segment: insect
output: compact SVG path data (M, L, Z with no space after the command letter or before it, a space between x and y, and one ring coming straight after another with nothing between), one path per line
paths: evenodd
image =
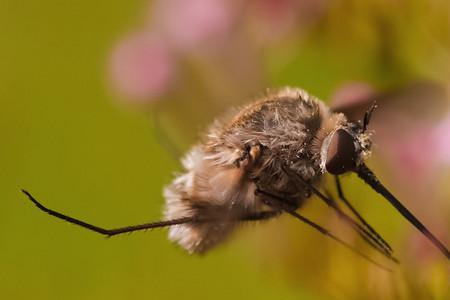
M169 227L169 238L190 253L204 253L223 241L235 230L239 223L271 219L283 213L288 214L310 226L314 229L344 245L373 263L378 264L369 257L328 230L307 218L298 212L299 208L314 195L331 207L343 221L354 229L369 245L392 261L398 262L389 244L370 226L345 197L338 177L345 173L353 172L391 203L400 213L420 231L450 260L450 252L405 206L384 187L364 162L371 153L371 134L367 129L374 106L366 112L363 120L349 121L343 113L334 112L318 99L303 90L295 88L286 88L270 92L261 99L241 108L214 122L201 141L190 150L183 160L184 172L163 190L166 201L163 221L112 229L104 229L60 213L44 206L27 191L23 191L38 208L51 215L107 236L152 228ZM339 202L321 188L326 173L334 175L339 198L352 214L345 213Z

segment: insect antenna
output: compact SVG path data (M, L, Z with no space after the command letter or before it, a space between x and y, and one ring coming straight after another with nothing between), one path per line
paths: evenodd
M447 247L430 232L405 206L392 194L384 187L375 175L365 164L361 164L355 171L361 179L374 189L376 192L380 194L387 200L412 224L434 244L450 261L450 252Z
M343 212L337 204L335 200L330 197L327 197L323 194L317 189L298 175L288 169L283 168L285 172L295 179L303 185L307 187L338 214L339 217L351 227L360 235L363 240L384 256L389 259L396 263L399 263L398 259L392 255L392 251L383 244L369 231Z
M122 227L113 229L105 229L66 215L53 210L46 207L36 200L30 193L25 190L21 190L40 210L45 212L50 215L76 225L80 226L84 228L101 234L110 237L115 235L137 231L167 227L190 223L203 223L212 222L215 220L209 219L200 219L192 217L187 217L154 222ZM243 217L237 221L257 221L270 219L279 215L280 211L273 210L269 211L262 211L242 216Z
M369 110L365 112L363 120L363 131L364 133L367 129L369 123L371 119L372 115L374 111L377 107L377 104L375 100L372 105L369 109Z
M297 212L288 205L286 203L285 199L264 191L260 189L257 189L256 193L266 196L265 200L264 202L268 205L275 208L281 209L295 218L301 221L310 226L324 235L334 240L356 254L378 267L388 272L392 272L392 270L388 268L377 262L362 252L352 245L341 239L325 228L310 220Z

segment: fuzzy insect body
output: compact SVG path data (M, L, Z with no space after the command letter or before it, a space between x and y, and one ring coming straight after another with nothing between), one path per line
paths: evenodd
M345 116L340 113L333 113L324 103L300 89L286 88L272 93L214 123L204 137L201 143L193 147L183 161L185 172L176 178L172 184L165 189L164 194L166 200L165 219L174 219L182 217L205 218L213 221L206 223L184 224L170 228L169 237L190 252L205 252L228 236L233 230L243 216L267 209L261 196L256 193L258 186L269 192L282 196L296 210L312 195L310 189L297 183L282 169L286 166L304 180L315 185L319 184L325 171L330 137L340 129L347 130L354 139L358 153L352 159L361 160L368 155L368 135L364 133L359 134L354 125L350 126Z
M166 220L111 229L102 228L45 207L28 192L23 190L29 199L41 210L55 217L107 236L112 236L124 233L157 228L169 227L169 238L191 253L204 253L227 238L241 222L270 219L282 213L287 213L324 235L334 240L375 265L385 268L352 245L341 239L328 230L298 213L297 209L314 194L336 212L338 216L374 249L391 261L398 263L389 244L370 226L346 198L340 185L339 174L354 172L375 191L381 195L414 226L421 232L450 260L450 250L386 188L364 162L370 153L371 139L366 129L375 105L368 110L361 121L349 121L344 114L333 111L322 102L299 88L285 88L268 94L262 98L215 121L199 143L193 147L183 160L184 171L164 191L166 202L164 214ZM325 173L334 175L339 200L351 211L353 218L345 213L330 194L320 192L321 181Z

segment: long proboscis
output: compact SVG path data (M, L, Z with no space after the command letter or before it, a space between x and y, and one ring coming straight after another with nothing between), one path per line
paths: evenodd
M446 246L434 235L430 232L424 224L420 221L385 187L382 184L372 171L364 164L361 164L355 172L359 175L358 176L374 189L376 192L380 194L386 199L412 224L425 236L450 260L450 252Z

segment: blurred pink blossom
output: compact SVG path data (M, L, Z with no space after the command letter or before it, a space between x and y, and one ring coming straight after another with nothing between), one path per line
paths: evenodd
M442 199L437 191L439 180L450 167L450 114L448 108L449 96L442 86L429 82L420 82L385 93L378 93L367 84L358 82L344 85L332 96L333 106L340 107L357 107L357 119L361 119L364 109L376 99L378 103L378 108L374 113L369 128L374 131L374 152L382 156L390 175L390 179L396 183L396 189L404 198L408 199L413 211L420 211L420 215L431 230L446 243L448 234L448 227L443 223L446 217L447 201ZM406 241L406 246L410 255L425 265L441 258L439 254L428 240L412 230Z
M446 167L450 166L450 114L448 114L444 120L434 129L433 136L436 145L437 145L436 149L438 161L442 162Z
M156 26L167 38L172 45L181 50L190 50L200 47L211 47L225 40L233 26L236 16L233 9L233 1L215 0L161 0L156 2L153 12Z
M401 143L391 141L391 145L397 155L393 160L405 167L400 171L407 177L415 178L417 182L410 182L413 193L410 193L412 198L422 210L422 215L428 215L427 225L433 229L434 233L443 240L445 244L448 244L448 234L449 230L443 221L447 216L447 199L434 196L435 185L439 182L438 178L442 176L442 171L448 170L450 166L450 114L437 124L423 127L414 133L409 133L407 138L403 137ZM430 263L438 259L442 258L427 239L420 235L416 234L411 234L407 241L408 250L412 257L420 258L419 262L426 264ZM417 191L423 192L418 194Z
M369 84L365 82L360 82L356 81L354 82L348 82L342 85L335 90L333 94L331 99L333 106L343 106L355 104L374 95L376 90Z
M438 251L437 252L435 247L427 238L420 234L415 233L408 236L406 242L406 246L408 250L408 254L413 258L414 258L416 263L420 263L424 265L431 264L433 261L445 259ZM441 222L437 222L436 217L433 221L433 219L427 220L427 226L433 229L433 233L442 240L444 244L448 244L448 233L449 231L447 226ZM444 219L446 215L438 217L440 219Z
M448 116L436 124L421 124L418 126L411 125L411 130L399 132L395 135L383 135L382 143L387 146L392 160L399 168L406 178L415 179L415 183L425 185L429 179L433 180L439 172L446 168L450 167L450 114Z
M153 35L144 33L137 33L127 37L118 44L112 55L110 67L111 77L114 85L120 93L127 97L136 101L143 102L151 100L163 95L167 91L174 79L175 67L175 60L168 46L164 40Z
M366 110L373 101L377 100L378 106L373 115L369 128L374 130L375 151L383 155L387 160L396 180L404 182L405 186L426 187L435 179L440 167L450 167L450 115L446 116L442 112L446 110L447 96L441 86L427 82L421 82L383 94L377 92L368 84L361 82L353 82L344 85L337 90L332 97L332 106L337 107L359 107L358 110L366 104ZM360 113L359 119L363 118Z
M294 29L299 25L303 27L317 20L322 14L326 5L326 1L322 0L251 0L247 2L250 15L256 24L256 33L270 40L281 38L287 33Z

